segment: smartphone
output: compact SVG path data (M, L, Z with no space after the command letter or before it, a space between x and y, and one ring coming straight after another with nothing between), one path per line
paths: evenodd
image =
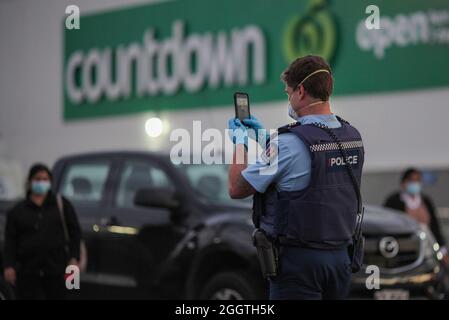
M235 94L234 92L234 99L236 118L237 118L241 120L250 118L249 99L249 97L247 93L240 92L236 92Z

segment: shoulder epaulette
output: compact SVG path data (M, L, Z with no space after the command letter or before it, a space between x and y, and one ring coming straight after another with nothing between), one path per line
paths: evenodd
M337 120L338 120L343 123L349 125L350 125L350 123L339 116L336 116Z
M301 124L298 122L294 122L290 123L281 127L277 128L278 134L287 133L285 132L290 132L290 129L293 127L295 127Z

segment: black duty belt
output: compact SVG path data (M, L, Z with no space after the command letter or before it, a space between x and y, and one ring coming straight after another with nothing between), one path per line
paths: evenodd
M336 250L346 248L348 247L349 243L334 244L324 243L305 243L294 239L290 239L284 236L279 236L276 242L280 247L292 247L307 248L311 249L330 250Z

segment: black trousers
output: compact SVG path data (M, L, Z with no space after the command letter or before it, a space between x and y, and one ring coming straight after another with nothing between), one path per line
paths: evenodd
M62 300L66 298L67 290L65 284L64 274L52 274L44 275L25 273L18 273L16 283L16 293L18 299L27 300L42 300L46 299L51 300Z

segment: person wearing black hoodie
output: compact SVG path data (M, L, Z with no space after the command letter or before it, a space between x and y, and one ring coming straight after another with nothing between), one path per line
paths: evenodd
M387 198L383 206L401 211L402 211L419 223L426 225L430 229L441 248L441 250L444 255L444 260L446 265L449 265L449 260L446 247L446 242L440 229L440 225L436 214L434 205L430 197L422 193L422 176L420 171L414 168L409 168L404 171L401 177L401 191L394 193Z
M18 203L8 211L5 232L4 265L4 276L5 280L16 287L16 294L19 299L65 299L66 291L64 278L66 267L70 265L78 265L80 254L81 229L74 209L71 203L62 196L62 200L65 222L70 239L68 244L64 232L64 227L56 196L51 189L52 176L50 171L44 164L35 164L30 169L26 185L26 198Z

